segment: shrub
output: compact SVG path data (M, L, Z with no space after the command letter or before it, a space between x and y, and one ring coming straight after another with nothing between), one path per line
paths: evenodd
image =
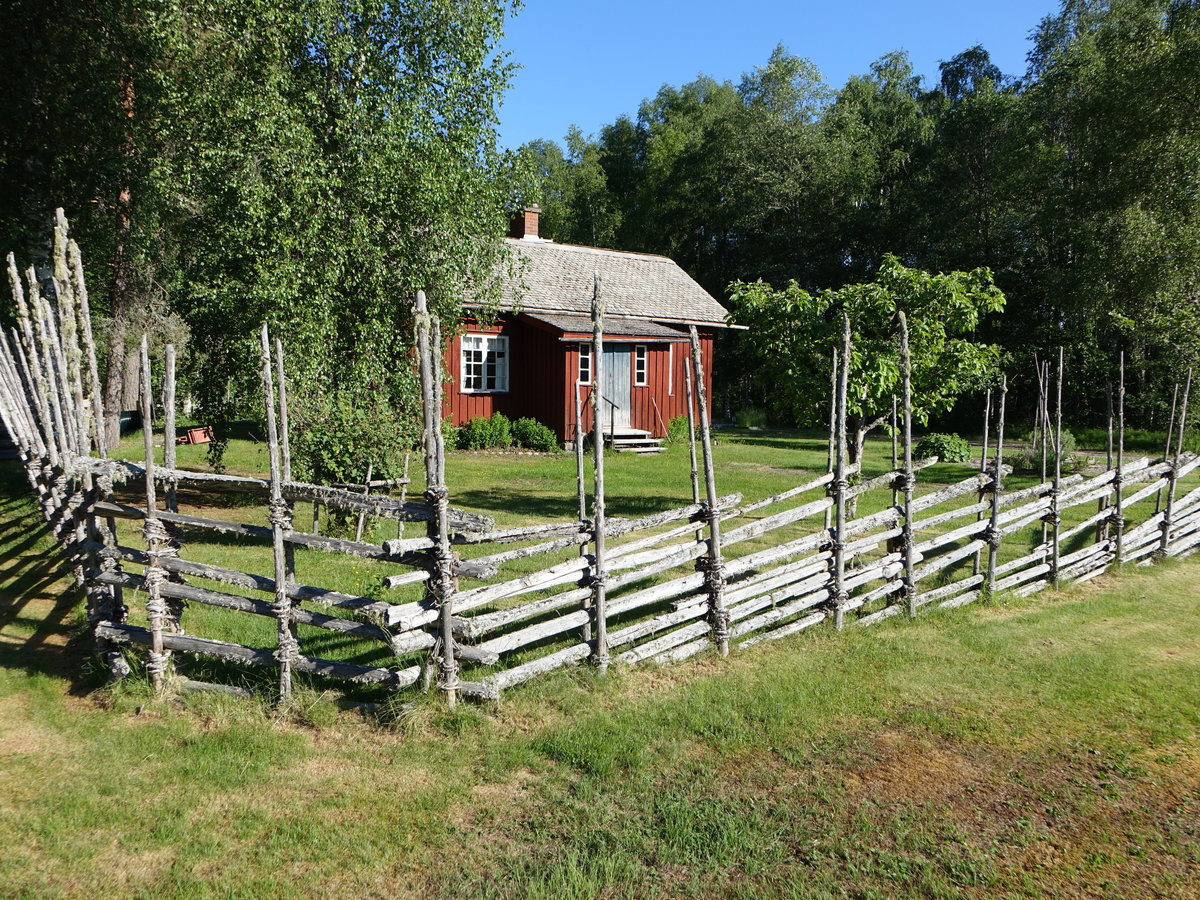
M686 415L680 415L671 419L668 424L666 440L670 444L677 444L686 443L688 439L688 420Z
M402 474L404 450L420 440L411 416L373 395L358 396L349 391L335 391L322 395L301 395L292 404L291 446L294 468L298 477L322 484L340 482L361 483L370 464L375 478L395 478Z
M739 411L736 417L738 426L744 428L761 428L767 426L767 415L765 411L757 408L746 408Z
M936 455L941 462L958 463L969 461L972 457L972 452L969 444L966 439L956 434L933 433L926 436L918 443L914 451L917 459L925 459Z
M459 429L458 446L462 449L477 450L481 449L502 448L512 446L513 442L510 420L501 413L494 413L490 418L475 417Z
M547 426L533 418L520 418L513 423L511 429L512 436L517 446L540 452L550 453L557 452L559 448L558 439L554 432Z

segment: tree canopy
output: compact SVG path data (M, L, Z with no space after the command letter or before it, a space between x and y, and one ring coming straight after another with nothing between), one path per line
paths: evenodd
M852 341L847 402L853 441L850 459L858 460L865 435L889 416L893 398L901 393L897 313L905 313L909 326L914 419L926 425L931 416L948 411L960 394L981 388L996 371L1000 348L972 340L984 315L1002 312L1006 300L987 269L933 274L905 267L896 257L887 255L873 281L809 293L793 281L779 291L762 282L735 282L730 295L734 317L749 328L745 337L753 347L765 378L774 386L771 399L777 410L799 425L819 425L829 420L828 400L833 352L841 343L843 313L850 319Z

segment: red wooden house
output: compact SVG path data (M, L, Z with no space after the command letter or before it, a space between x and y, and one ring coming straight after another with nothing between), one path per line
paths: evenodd
M499 411L510 418L533 417L550 427L565 444L574 440L576 391L583 401L583 433L593 428L589 400L593 385L591 302L595 273L599 273L604 304L603 429L615 447L655 448L672 418L686 413L685 367L689 359L688 325L698 326L706 387L711 397L714 331L725 326L726 310L672 260L659 256L561 244L538 237L538 208L532 207L517 217L510 243L526 264L519 280L505 285L506 311L486 327L468 313L446 352L447 370L455 382L445 390L446 410L455 425Z

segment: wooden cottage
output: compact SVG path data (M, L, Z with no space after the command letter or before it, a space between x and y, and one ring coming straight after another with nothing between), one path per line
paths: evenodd
M671 418L686 414L685 368L689 359L689 324L698 327L707 390L711 394L715 329L725 328L726 310L672 260L661 256L562 244L538 237L538 209L534 207L517 216L509 242L526 264L518 283L505 284L505 312L486 327L468 313L446 352L447 371L455 382L445 390L446 412L456 426L499 411L510 418L532 417L552 428L564 444L574 441L577 390L582 400L584 434L593 428L589 400L593 385L592 325L590 312L595 274L599 273L605 311L602 401L602 426L609 441L619 449L656 450Z

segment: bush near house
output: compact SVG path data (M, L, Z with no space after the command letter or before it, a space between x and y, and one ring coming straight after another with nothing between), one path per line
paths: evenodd
M925 459L936 455L941 462L949 463L966 462L970 460L972 455L970 446L967 440L956 434L935 433L925 436L915 447L914 455L916 459Z

